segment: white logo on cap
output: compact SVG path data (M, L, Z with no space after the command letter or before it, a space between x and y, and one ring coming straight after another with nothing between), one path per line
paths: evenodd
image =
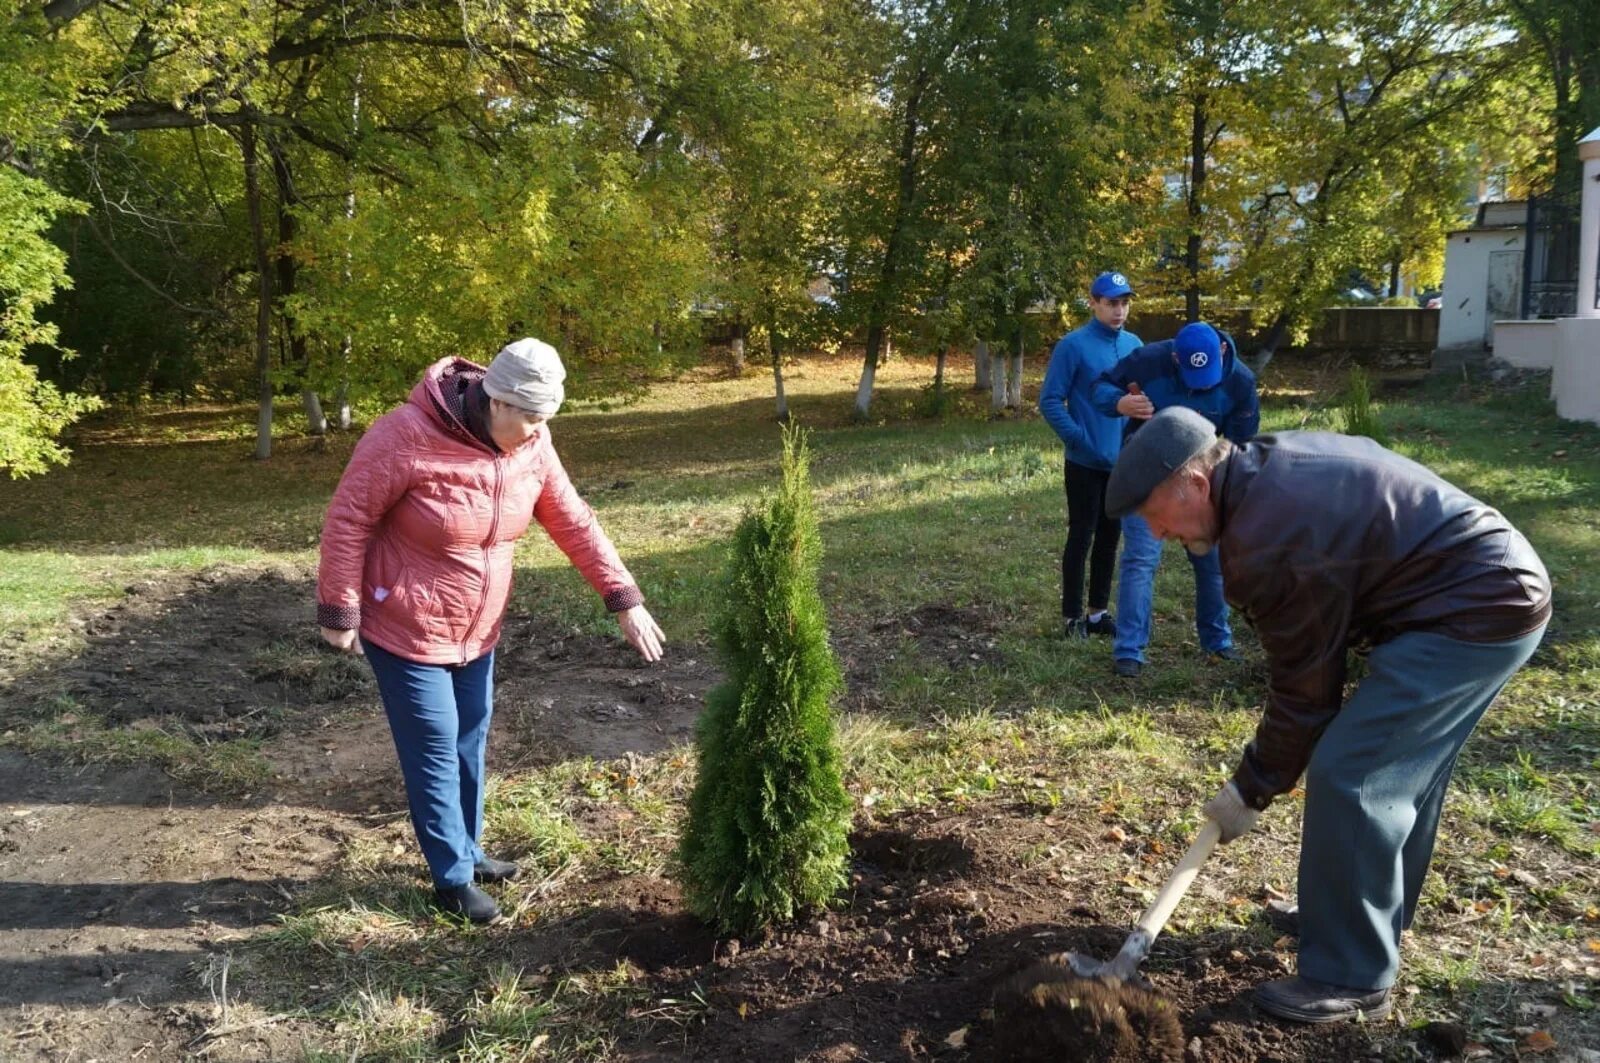
M1189 362L1192 368L1200 369L1206 367L1209 361L1207 353L1203 351L1196 351L1190 355Z
M1119 273L1113 273L1111 279L1115 285L1124 286L1127 284L1125 276Z

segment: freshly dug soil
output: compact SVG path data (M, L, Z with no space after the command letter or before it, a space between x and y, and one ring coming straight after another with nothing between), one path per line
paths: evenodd
M997 1063L1053 1063L1067 1059L1093 1063L1182 1063L1184 1051L1183 1031L1176 1010L1165 998L1137 986L1108 979L1086 979L1075 976L1064 953L1039 962L1001 983L994 996L994 1057Z

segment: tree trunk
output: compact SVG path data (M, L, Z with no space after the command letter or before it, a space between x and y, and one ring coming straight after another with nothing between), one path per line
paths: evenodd
M976 343L974 350L975 391L985 391L990 388L991 366L988 345L985 340L980 339Z
M352 427L352 416L348 393L348 380L340 383L336 397L339 429L347 431ZM350 352L350 338L347 334L341 349L341 357L344 364L348 364Z
M1013 337L1009 380L1007 381L1006 402L1007 408L1013 410L1020 409L1022 402L1022 382L1025 348L1025 335L1023 325L1019 322Z
M771 361L774 380L777 418L780 423L788 423L790 416L786 398L782 369L782 337L777 328L768 328L771 353Z
M937 354L934 384L935 391L942 394L945 384L945 372L950 346L946 344L940 347Z
M1398 253L1390 265L1390 274L1388 292L1390 298L1396 298L1400 295L1401 275L1402 262Z
M1287 313L1280 313L1274 320L1272 324L1262 338L1253 371L1258 374L1264 370L1274 357L1276 350L1288 333L1289 317Z
M1185 293L1186 319L1191 323L1201 320L1201 290L1199 278L1202 243L1201 223L1204 204L1202 196L1207 175L1207 158L1206 137L1208 122L1207 96L1203 92L1193 98L1191 133L1191 167L1187 203L1187 211L1189 228L1185 254L1185 267L1187 282Z
M1004 412L1007 397L1006 358L1003 348L998 345L991 349L990 360L991 400L991 411L996 417Z
M263 223L256 134L254 126L241 126L240 141L243 160L247 210L258 277L258 302L255 337L258 390L258 419L255 458L266 461L271 455L274 387L271 375L271 321L273 297L272 267L267 250Z
M290 367L300 377L303 403L311 436L326 435L327 423L319 397L309 382L309 350L307 337L297 327L288 302L297 292L298 263L291 250L297 231L297 220L291 208L299 203L288 159L281 144L274 135L266 138L277 190L276 205L278 236L276 252L277 299L279 303L282 330L288 341Z
M310 434L314 436L325 436L327 431L328 422L324 413L319 395L314 389L307 387L302 389L302 399Z
M864 422L868 420L879 353L883 339L884 329L880 324L869 327L862 372L858 387L853 416L857 422Z
M746 340L747 328L742 320L737 320L734 325L734 332L730 347L733 373L737 376L742 375L746 367Z
M350 365L353 353L353 335L347 330L341 340L339 360L340 381L337 393L338 421L341 430L349 430L352 424L352 418L349 400L349 383ZM359 137L361 104L362 73L358 68L352 100L351 121L353 135ZM353 223L356 213L355 173L353 167L348 175L350 186L345 195L344 212L347 223ZM347 236L342 275L347 286L352 280L353 255L350 249L350 235ZM353 232L353 224L348 224L346 233Z

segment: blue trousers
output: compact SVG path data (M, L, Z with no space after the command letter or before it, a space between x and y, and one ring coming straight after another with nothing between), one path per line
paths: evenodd
M1531 657L1543 634L1543 628L1524 637L1501 643L1468 643L1425 631L1404 634L1371 651L1369 672L1318 741L1305 776L1306 798L1298 882L1301 931L1297 969L1304 978L1365 990L1387 988L1396 981L1401 930L1410 926L1431 858L1445 794L1459 751L1484 712L1513 674Z
M414 829L436 887L460 886L472 882L474 865L485 858L478 841L482 831L486 742L492 714L493 652L459 667L412 662L365 641L362 646L376 678L402 770Z
M1122 550L1119 578L1113 658L1143 661L1150 637L1155 575L1162 555L1163 543L1153 535L1146 521L1137 515L1130 515L1122 519ZM1196 592L1196 628L1201 648L1209 654L1233 646L1218 552L1214 549L1201 558L1185 552L1193 568Z

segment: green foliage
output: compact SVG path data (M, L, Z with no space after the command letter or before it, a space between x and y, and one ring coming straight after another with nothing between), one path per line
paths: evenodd
M784 431L781 486L743 519L735 533L725 609L716 626L730 678L710 694L698 731L699 772L682 837L680 855L686 900L697 915L727 932L740 933L791 920L804 910L826 905L844 884L851 802L844 788L831 699L841 680L830 648L817 575L821 546L809 479L809 458L804 431L795 428Z
M1372 405L1370 383L1365 370L1358 366L1350 370L1340 409L1343 434L1367 437L1387 446L1388 437Z
M52 464L65 463L67 454L56 438L67 425L97 404L90 400L63 393L48 382L40 380L35 366L24 360L24 353L32 346L54 346L56 328L40 320L39 311L58 289L68 285L64 254L44 236L54 216L74 208L74 204L41 182L0 164L0 231L6 234L5 251L0 256L0 468L15 478L40 473Z

